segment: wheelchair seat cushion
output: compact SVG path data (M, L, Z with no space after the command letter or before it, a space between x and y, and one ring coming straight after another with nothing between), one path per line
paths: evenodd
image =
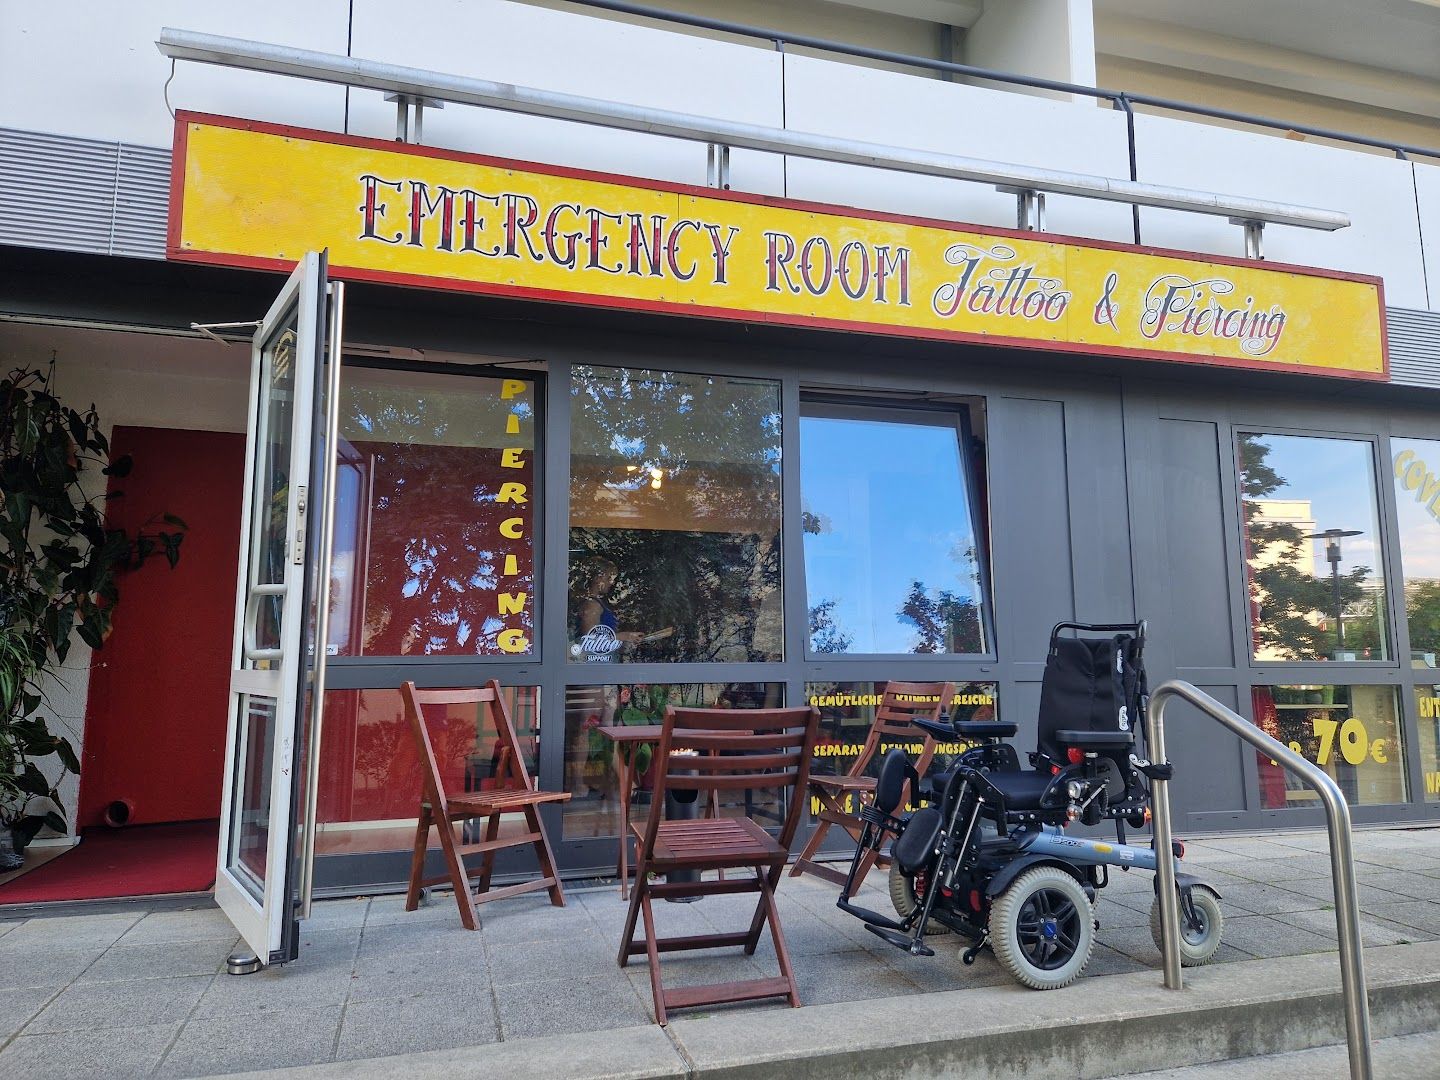
M1049 786L1053 777L1048 771L998 771L987 774L987 779L1004 795L1007 811L1034 811L1040 808L1042 796Z
M932 853L943 822L941 812L933 807L926 807L916 812L911 818L905 829L893 844L892 855L902 871L911 875L924 866Z

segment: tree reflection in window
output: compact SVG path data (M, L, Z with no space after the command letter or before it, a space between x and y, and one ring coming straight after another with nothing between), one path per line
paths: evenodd
M501 630L516 629L528 640L534 640L533 514L540 497L534 463L535 383L527 380L363 369L348 370L343 390L340 452L343 475L337 486L335 562L332 605L350 615L348 632L331 635L343 653L370 655L502 655ZM510 494L525 501L499 502L504 484L522 484ZM502 612L501 595L513 596L519 611Z
M633 369L578 366L572 372L570 527L570 617L573 660L700 661L774 661L782 658L779 388L775 382ZM604 654L585 648L579 636L581 609L588 601L618 638L620 647ZM594 598L596 568L609 565L614 573L600 576L607 595Z
M1326 438L1240 433L1239 460L1253 648L1256 660L1386 659L1388 652L1383 581L1371 569L1379 564L1377 507L1370 443ZM1332 565L1326 559L1327 541L1315 538L1329 528L1357 534L1340 538L1341 561Z

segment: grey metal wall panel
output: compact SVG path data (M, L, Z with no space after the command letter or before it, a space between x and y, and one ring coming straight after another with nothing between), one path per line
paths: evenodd
M1165 738L1167 755L1176 768L1170 795L1176 806L1182 807L1189 820L1188 828L1200 828L1202 820L1211 827L1221 825L1224 815L1243 815L1246 805L1246 778L1243 757L1255 751L1182 700L1174 700L1167 708ZM1248 713L1248 704L1240 710L1236 687L1208 685L1200 688L1230 709Z
M1009 624L997 628L1003 646L1013 660L1043 663L1053 623L1075 617L1070 533L1065 404L1058 401L1003 397L995 398L990 409L990 449L992 465L990 497L998 617Z
M80 252L150 258L164 258L171 154L167 149L0 128L0 243Z
M1118 383L1109 395L1082 396L1065 403L1066 458L1070 513L1071 550L1074 567L1074 616L1086 622L1125 622L1134 618L1129 500L1127 491L1126 452L1121 399Z
M1172 652L1186 667L1227 668L1234 665L1222 486L1219 471L1222 466L1216 423L1159 419L1156 432L1157 490L1150 494L1158 501L1162 563L1153 570L1164 577L1166 609L1155 613L1152 631L1169 642Z
M1398 384L1440 389L1440 312L1395 308L1387 308L1389 355L1392 381Z

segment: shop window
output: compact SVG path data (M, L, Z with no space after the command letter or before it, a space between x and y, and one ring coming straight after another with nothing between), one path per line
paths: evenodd
M347 366L343 383L337 468L330 653L343 656L459 655L474 656L526 655L534 651L534 527L541 494L535 459L537 383L522 376L488 377Z
M1440 801L1440 675L1436 658L1440 656L1440 440L1390 439L1404 583L1404 603L1410 638L1410 666L1417 671L1416 692L1420 750L1426 801Z
M800 422L802 519L808 616L808 649L811 654L981 654L991 652L977 480L965 413L856 407L807 402Z
M1324 770L1337 782L1349 805L1403 804L1407 798L1404 750L1395 688L1386 686L1255 686L1252 700L1255 722L1261 729ZM1263 753L1257 753L1262 808L1319 807L1318 794Z
M1253 658L1256 662L1353 660L1387 660L1390 656L1372 446L1365 441L1241 432L1238 447Z
M808 682L805 687L806 703L820 710L821 722L811 772L819 776L843 775L852 767L868 735L884 690L884 682ZM998 685L993 683L965 682L957 684L948 715L953 720L998 720ZM877 776L885 755L892 748L904 749L913 762L920 757L925 734L917 729L913 739L881 743L865 771L867 775ZM937 750L930 766L930 772L939 772L951 767L952 760L970 744L963 741L937 742ZM812 797L811 816L819 813L819 802Z
M422 771L415 743L398 689L333 690L327 693L318 787L316 850L322 856L411 850L422 790ZM493 728L476 705L427 706L426 715L434 752L447 793L485 790L494 780L498 756ZM531 686L501 688L531 777L537 776L537 750L539 731L539 689ZM438 847L438 835L432 830L430 844Z
M612 838L621 834L621 802L619 788L619 755L624 755L632 771L631 823L641 822L650 811L655 743L618 745L598 732L601 726L660 726L667 706L730 709L783 707L783 685L778 683L683 684L629 683L625 684L569 687L566 692L566 790L573 794L570 802L562 804L563 834L567 839ZM720 814L749 814L778 823L783 816L774 802L774 791L761 793L765 801L757 804L748 791L723 791L718 793Z
M1419 724L1419 745L1424 776L1425 800L1429 802L1440 802L1440 681L1415 686L1415 691Z
M1405 608L1408 620L1412 667L1435 670L1440 652L1440 441L1391 438L1391 447L1404 581Z
M576 663L628 661L748 662L782 660L780 421L779 385L771 381L628 369L578 366L572 372L569 580L570 660Z

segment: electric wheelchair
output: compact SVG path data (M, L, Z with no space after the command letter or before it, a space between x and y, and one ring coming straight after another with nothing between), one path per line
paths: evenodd
M1149 779L1170 779L1171 765L1150 763L1136 752L1148 701L1143 661L1145 624L1066 624L1053 628L1042 685L1037 748L1024 769L1010 743L1018 725L994 721L915 721L938 738L969 744L947 769L931 772L923 786L902 749L891 749L881 768L872 804L863 807L861 840L837 905L885 941L918 957L935 955L925 938L954 931L968 939L961 958L968 966L986 946L1017 981L1034 989L1057 989L1075 980L1086 966L1094 943L1096 893L1109 883L1110 868L1155 870L1154 848L1127 844L1125 827L1143 828L1149 819ZM1216 890L1189 874L1177 873L1182 963L1192 967L1212 960L1220 944L1224 920ZM877 851L891 836L890 896L899 918L890 918L852 903L858 867L866 850ZM1096 826L1107 820L1115 822L1116 843L1066 834L1069 825ZM1152 938L1161 945L1158 893L1150 918ZM1173 853L1178 862L1184 846L1176 842Z

